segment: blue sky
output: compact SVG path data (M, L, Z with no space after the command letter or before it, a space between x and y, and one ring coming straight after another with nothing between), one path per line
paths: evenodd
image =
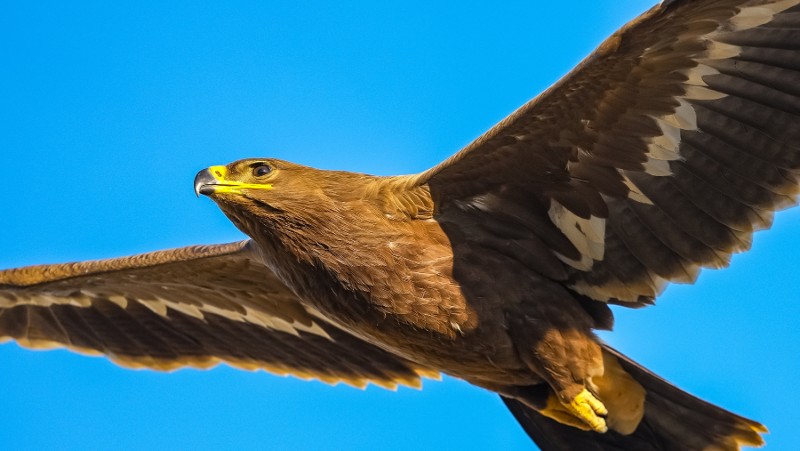
M421 172L448 156L563 75L612 31L651 5L649 1L568 2L467 2L446 6L421 1L385 2L169 2L25 2L12 0L0 6L0 150L5 177L0 224L0 267L110 257L191 244L234 241L242 237L209 200L194 198L191 181L198 169L246 157L271 156L319 167L385 174ZM424 390L360 390L220 367L210 371L184 370L169 374L121 369L105 360L58 351L32 352L7 343L0 347L0 444L9 449L263 448L280 450L345 449L530 449L529 441L495 396L453 379L426 382ZM769 425L768 449L789 449L800 442L794 397L799 355L800 208L777 215L773 230L756 235L754 251L735 257L731 269L705 272L695 286L671 286L652 309L617 312L617 329L607 340L651 369L694 394Z

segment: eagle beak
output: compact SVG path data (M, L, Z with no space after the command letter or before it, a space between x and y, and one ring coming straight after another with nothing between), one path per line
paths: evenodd
M213 166L206 169L199 171L195 177L194 182L194 189L196 196L203 195L210 195L216 193L216 185L224 181L224 177L227 169L223 166Z
M197 196L201 195L223 194L227 193L234 194L244 194L244 190L272 190L273 184L263 184L247 183L226 179L228 169L224 166L212 166L198 172L194 180L194 189Z

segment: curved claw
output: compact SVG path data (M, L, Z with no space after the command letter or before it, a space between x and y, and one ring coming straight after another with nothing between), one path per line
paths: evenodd
M585 388L567 403L561 402L555 394L551 393L547 400L546 407L538 412L561 423L584 430L592 430L601 433L607 432L608 428L605 419L601 417L609 414L603 403Z
M564 404L568 411L588 425L593 431L604 433L608 429L604 418L600 417L609 414L603 403L585 388L576 396L571 400L569 404Z

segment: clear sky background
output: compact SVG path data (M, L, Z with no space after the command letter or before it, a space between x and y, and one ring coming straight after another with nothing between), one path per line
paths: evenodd
M207 198L195 199L191 182L198 169L246 157L271 156L319 167L382 174L411 173L424 170L450 155L559 78L619 26L650 6L653 1L491 2L454 2L446 7L426 1L346 2L273 1L249 2L36 2L11 0L0 4L0 152L3 171L0 223L0 267L102 258L193 244L235 241L243 237ZM315 450L530 449L529 441L496 396L450 378L425 383L424 391L402 388L395 393L371 386L366 391L220 367L210 371L182 370L170 374L122 369L105 360L62 351L32 352L8 343L0 347L0 449L132 449L151 448ZM695 286L671 286L652 309L618 312L617 328L607 340L656 372L694 394L769 425L768 449L795 449L800 440L798 413L800 242L800 209L778 214L773 230L756 235L754 251L735 257L729 270L704 272Z

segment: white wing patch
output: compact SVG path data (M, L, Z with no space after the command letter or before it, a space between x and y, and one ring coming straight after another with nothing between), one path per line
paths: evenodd
M642 59L656 65L663 59L676 58L675 49L692 48L692 43L703 43L702 50L688 56L696 65L676 71L686 79L682 84L683 94L674 97L675 107L670 113L662 115L649 114L660 129L660 134L647 139L646 161L642 163L642 171L653 177L667 177L672 175L671 162L683 160L680 150L683 133L699 130L695 102L723 99L728 94L712 89L705 80L721 74L715 66L722 61L737 57L742 54L742 47L724 42L730 34L754 28L771 22L776 15L799 4L800 0L782 0L767 2L750 2L751 6L741 7L732 18L718 25L716 30L709 33L693 31L691 26L674 41L666 40L648 49ZM600 218L581 219L556 202L552 200L549 215L551 219L581 253L583 257L580 261L573 261L558 255L561 260L577 269L587 271L591 269L593 262L603 260L604 238L605 221ZM570 287L580 293L605 302L612 298L622 301L636 302L640 296L656 297L665 287L668 282L650 271L646 280L634 284L612 280L599 287L581 280ZM619 169L619 174L629 191L627 197L634 202L652 205L652 201L634 181L626 174L630 171ZM676 281L691 282L696 278L700 268L698 265L684 264L684 273Z
M594 261L600 261L604 259L605 243L605 233L606 219L593 216L587 219L576 215L552 198L548 212L549 218L569 240L582 255L582 259L578 262L556 253L556 256L565 263L577 269L586 271L592 267Z
M310 333L334 341L321 326L315 322L308 325L295 321L290 322L284 319L270 315L250 306L244 306L241 311L234 309L227 309L206 303L191 304L174 301L155 295L147 297L140 296L135 299L119 295L106 295L88 290L75 291L69 293L61 291L28 293L16 293L6 290L0 290L0 308L11 308L22 305L29 305L41 307L49 307L55 305L68 305L81 308L90 308L93 301L104 300L111 302L123 309L127 308L131 302L136 302L162 317L169 318L171 310L205 321L205 314L214 314L230 320L252 324L289 334L299 336L299 332Z
M641 191L627 176L623 174L623 183L629 188L628 198L635 201L640 203L649 205L653 205L653 202L644 194Z
M691 57L698 63L695 67L677 71L688 79L683 83L684 95L675 98L678 104L671 114L660 116L651 116L656 122L661 130L661 135L649 138L647 144L648 148L647 159L643 164L643 170L649 175L660 177L672 175L669 162L682 159L679 150L681 139L681 131L693 131L698 129L696 113L690 101L719 100L727 95L709 88L703 78L720 74L713 66L716 61L725 60L739 56L742 50L740 46L726 43L720 40L724 34L745 30L763 25L773 20L775 15L789 8L800 4L800 0L784 0L775 2L744 7L726 23L722 24L713 32L702 36L698 36L689 32L679 35L677 41L671 44L678 48L683 40L700 40L706 43L704 50ZM648 204L653 202L620 170L623 180L630 190L628 197L637 202ZM653 60L665 57L673 57L670 52L664 53L663 44L648 50L653 53Z
M752 28L768 23L774 19L774 15L799 4L800 0L783 0L775 2L741 8L739 12L730 21L730 26L733 31L740 31Z

